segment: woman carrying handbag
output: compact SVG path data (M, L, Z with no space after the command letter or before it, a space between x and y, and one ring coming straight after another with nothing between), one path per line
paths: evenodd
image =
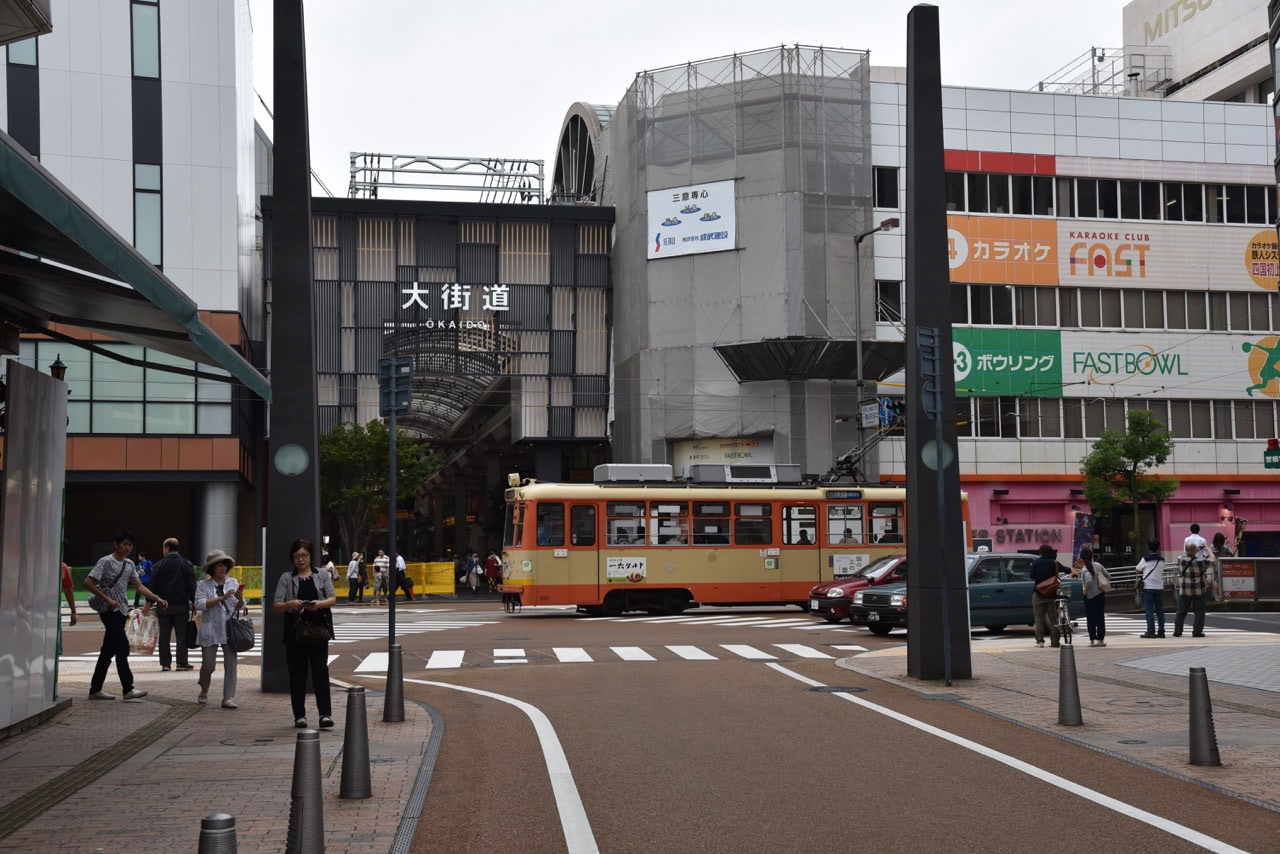
M337 602L330 574L316 571L314 567L314 547L308 539L297 539L290 546L290 556L294 569L280 577L275 593L274 610L285 615L283 640L285 644L295 728L306 728L306 678L309 670L315 691L320 728L333 728L328 661L328 643L333 637L332 606Z
M207 703L207 696L216 662L218 646L223 650L224 675L222 708L227 709L238 709L235 698L237 683L237 651L227 638L227 622L244 603L243 592L235 578L228 576L228 572L234 565L234 559L217 548L208 553L204 565L204 571L208 577L199 581L194 596L195 610L201 617L197 638L202 657L198 681L200 692L197 701L201 704Z

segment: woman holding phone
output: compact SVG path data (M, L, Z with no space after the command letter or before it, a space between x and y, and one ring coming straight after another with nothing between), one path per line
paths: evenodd
M276 612L285 614L283 639L285 644L295 728L306 728L306 677L309 669L315 691L320 728L333 728L328 661L328 641L333 638L332 607L336 602L332 579L329 574L316 571L314 567L314 547L310 540L299 538L289 548L293 571L281 576L277 585L273 607Z

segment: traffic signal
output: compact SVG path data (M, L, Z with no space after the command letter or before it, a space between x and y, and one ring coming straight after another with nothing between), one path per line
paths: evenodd
M1270 469L1280 469L1280 439L1272 438L1267 440L1267 447L1264 453L1264 467Z

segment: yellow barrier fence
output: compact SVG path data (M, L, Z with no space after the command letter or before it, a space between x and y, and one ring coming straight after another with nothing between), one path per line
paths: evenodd
M441 594L453 594L456 589L456 580L453 574L454 568L452 562L419 562L406 564L407 573L413 581L414 595ZM246 599L260 601L262 597L263 577L263 566L236 566L229 572L244 588ZM345 566L338 566L338 579L335 583L335 591L344 595L348 589ZM366 585L366 595L372 594L372 566L367 564L369 579Z

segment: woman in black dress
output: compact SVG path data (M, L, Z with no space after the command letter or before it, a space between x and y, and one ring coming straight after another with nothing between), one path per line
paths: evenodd
M304 729L307 725L305 706L307 673L309 668L315 692L320 728L333 728L328 661L328 641L333 638L332 606L337 602L330 574L316 571L314 567L314 547L308 539L296 539L291 546L290 555L293 566L292 572L281 576L277 585L273 607L276 612L285 614L284 638L295 727Z

